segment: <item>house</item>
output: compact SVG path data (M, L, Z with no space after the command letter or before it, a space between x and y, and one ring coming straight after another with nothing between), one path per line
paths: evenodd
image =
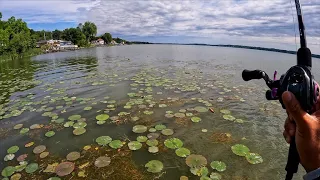
M109 43L112 45L118 45L118 43L114 40L113 40Z
M98 45L104 45L105 43L106 42L102 39L100 38L96 40L91 42L91 44Z

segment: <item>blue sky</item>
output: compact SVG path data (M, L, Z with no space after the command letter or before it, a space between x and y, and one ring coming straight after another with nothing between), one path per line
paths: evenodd
M296 50L296 43L299 43L299 36L295 41L295 28L297 28L296 14L293 0L197 0L193 1L185 0L160 0L156 1L142 0L0 0L0 10L3 14L3 19L7 19L11 16L15 16L24 20L29 24L29 27L38 30L46 30L63 29L69 27L76 27L78 23L88 21L94 22L98 28L98 35L108 31L114 36L121 37L130 40L157 42L190 43L229 44L236 44L278 48L292 50ZM308 44L311 49L314 53L320 54L320 0L300 0L301 2L304 15ZM298 28L296 32L298 35Z

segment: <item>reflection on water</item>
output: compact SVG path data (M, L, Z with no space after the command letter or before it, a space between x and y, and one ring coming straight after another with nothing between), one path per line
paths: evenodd
M283 179L285 173L284 169L288 147L282 138L282 125L286 115L278 102L269 102L264 99L265 85L261 81L243 82L240 75L243 69L262 69L271 74L276 66L281 73L295 63L295 57L291 55L269 52L240 49L194 46L148 45L131 46L91 48L79 51L40 55L32 59L24 59L0 64L1 109L0 113L0 157L3 158L8 154L7 149L15 145L19 147L18 152L14 152L15 159L7 161L0 161L0 169L18 165L16 158L23 154L28 154L26 160L29 164L36 163L40 166L34 173L18 172L26 178L46 179L57 175L46 171L49 164L65 162L67 154L73 151L80 152L82 157L74 161L75 167L74 174L62 177L62 179L78 178L97 179L178 179L183 175L193 179L199 179L199 177L191 173L184 157L177 156L174 150L164 144L165 139L178 138L183 142L183 147L189 149L191 153L206 157L210 177L211 172L218 173L225 179ZM245 157L236 156L230 149L236 144L242 144L248 147L252 153L262 155L263 164L249 164ZM152 138L157 137L158 144L154 144L160 152L152 153L148 152L148 146L154 142L142 142L142 148L133 152L127 147L129 142L136 141L137 136L148 136ZM150 173L144 166L149 160L160 160L164 166L160 173ZM111 145L99 146L95 139L101 136L109 136L114 140L121 140L122 144L115 141ZM108 155L112 161L107 167L97 168L95 162L98 157ZM45 145L49 155L43 159L32 152L37 145ZM226 171L220 172L209 167L212 161L223 161L226 165ZM160 124L173 131L173 134L168 136L153 127ZM147 127L147 131L140 134L131 131L134 125L142 125ZM24 146L31 142L36 143L28 149ZM82 150L87 145L91 145L91 149ZM300 169L297 180L304 172ZM201 175L200 170L194 174ZM54 135L50 137L51 130ZM100 114L106 114L96 118Z

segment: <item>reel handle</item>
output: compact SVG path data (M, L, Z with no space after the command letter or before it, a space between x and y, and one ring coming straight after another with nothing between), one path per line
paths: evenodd
M243 70L242 75L242 77L244 81L248 81L254 79L261 79L263 78L265 73L263 71L259 70L252 70L254 71L246 70L247 69Z

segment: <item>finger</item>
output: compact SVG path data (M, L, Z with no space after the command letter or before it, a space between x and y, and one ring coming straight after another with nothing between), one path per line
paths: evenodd
M293 120L292 120L288 117L285 122L284 127L286 132L287 132L289 136L293 136L295 135L296 127L296 126Z
M283 133L283 135L287 143L290 144L291 140L291 138L285 130Z
M304 130L308 129L308 120L311 119L311 116L302 109L299 102L298 101L292 93L288 91L287 91L282 94L282 99L285 106L288 112L290 117L292 117L299 128L299 129Z

